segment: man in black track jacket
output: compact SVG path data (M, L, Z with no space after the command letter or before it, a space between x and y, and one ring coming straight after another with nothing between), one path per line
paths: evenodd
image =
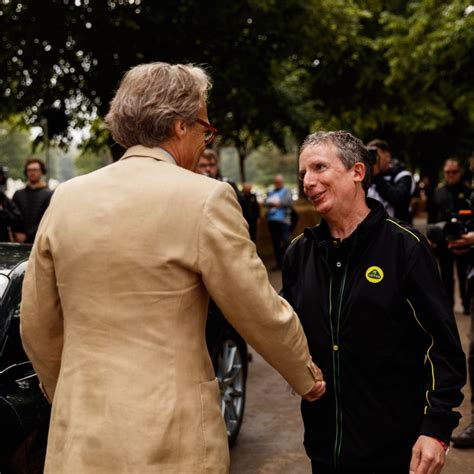
M283 292L298 314L305 330L314 360L323 372L327 383L327 393L316 404L302 403L302 412L305 428L305 447L315 473L341 472L414 473L440 473L453 428L458 424L459 414L451 410L462 402L461 388L465 382L465 361L452 311L429 247L421 234L397 220L388 216L381 204L364 196L368 181L368 154L361 141L346 132L318 132L307 137L301 149L299 165L305 193L322 217L321 225L310 229L293 241L286 255L283 268Z

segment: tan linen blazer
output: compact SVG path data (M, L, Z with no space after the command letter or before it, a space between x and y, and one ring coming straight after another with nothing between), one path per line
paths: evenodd
M49 473L226 473L230 466L225 426L220 411L218 386L206 346L205 329L209 294L213 298L229 320L241 334L301 395L313 387L313 374L305 336L293 310L270 286L264 266L257 256L234 192L229 185L178 167L170 156L161 150L137 146L131 148L120 161L87 175L73 179L59 186L40 225L25 277L21 310L21 330L24 347L36 370L45 392L53 402L45 471Z

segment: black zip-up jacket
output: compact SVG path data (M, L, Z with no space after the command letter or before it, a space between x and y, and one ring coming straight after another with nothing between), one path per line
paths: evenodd
M380 197L389 203L393 209L394 216L399 219L406 222L411 222L410 203L414 188L413 178L410 172L408 172L402 164L397 163L384 174L379 174L373 178L373 183Z
M46 187L31 188L28 184L24 189L16 191L12 199L21 212L22 218L27 236L26 243L33 243L38 229L39 224L50 202L53 191Z
M400 470L408 473L411 450L419 435L424 434L449 443L452 430L457 426L460 415L452 411L463 399L461 391L466 375L465 360L453 314L428 244L420 233L388 215L378 202L367 199L371 211L350 238L350 246L345 257L332 263L328 260L331 238L324 219L319 226L305 230L304 234L293 241L286 254L283 269L283 294L296 310L303 325L314 361L322 370L328 386L325 395L316 402L302 402L302 412L305 428L305 448L313 463L323 469L362 472Z

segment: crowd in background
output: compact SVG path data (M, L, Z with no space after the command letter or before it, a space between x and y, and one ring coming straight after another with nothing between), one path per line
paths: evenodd
M0 242L13 242L33 244L39 224L49 204L53 191L49 189L47 184L44 179L47 172L46 166L42 160L34 158L30 158L26 160L24 168L24 173L27 180L26 186L22 189L16 191L11 200L6 196L5 192L8 175L8 169L2 166L0 170Z

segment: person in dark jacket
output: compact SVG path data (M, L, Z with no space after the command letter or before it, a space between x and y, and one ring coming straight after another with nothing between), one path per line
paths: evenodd
M415 183L412 174L406 169L404 165L397 160L393 160L390 146L386 141L379 139L373 139L367 146L375 150L377 158L372 170L373 178L371 185L368 191L368 196L381 202L390 216L395 217L408 223L412 221L410 205L411 198L415 190Z
M474 448L474 231L470 231L454 241L449 242L448 247L458 256L464 256L469 263L468 272L468 294L470 302L470 323L469 346L467 358L469 379L471 395L470 403L471 405L471 416L470 423L464 429L453 436L452 440L454 447L461 448ZM474 197L471 193L471 206Z
M436 189L433 196L428 217L429 224L449 221L452 216L462 210L471 210L470 200L471 190L462 180L462 174L463 170L460 161L451 157L445 161L443 168L444 184ZM446 241L442 239L441 241L432 243L435 253L438 258L442 279L449 297L452 305L454 305L454 265L456 265L456 269L459 282L459 287L462 305L465 314L469 314L470 310L469 296L467 291L466 282L467 268L469 263L466 255L462 254L456 255L449 249Z
M241 194L235 182L223 176L220 171L218 157L217 152L210 148L206 148L200 157L197 165L196 172L227 183L232 187L236 194L239 202L241 198Z
M304 444L315 473L439 473L443 465L452 430L457 426L460 415L452 410L463 400L461 389L466 379L466 366L451 306L445 292L429 247L422 234L388 215L381 204L365 195L369 179L368 172L369 154L362 142L346 131L318 132L307 137L301 148L299 167L305 194L322 217L320 225L306 230L292 242L286 254L283 267L283 295L295 309L303 325L315 361L323 372L327 383L327 393L313 405L303 402L301 407L305 430Z
M24 242L25 238L24 230L20 213L16 206L4 193L0 191L0 242Z
M245 182L242 185L242 190L239 202L242 208L243 215L249 226L249 234L251 239L255 244L257 236L257 228L258 220L260 216L260 206L257 200L256 194L252 192L252 187L251 183Z
M24 242L26 237L24 230L20 212L14 203L8 198L4 192L8 177L8 168L0 165L0 242Z
M13 201L19 209L21 214L26 234L26 243L33 243L35 238L38 227L42 217L48 207L53 191L49 189L43 178L46 173L46 167L42 160L31 158L26 161L24 171L28 181L25 188L16 192L13 196Z

